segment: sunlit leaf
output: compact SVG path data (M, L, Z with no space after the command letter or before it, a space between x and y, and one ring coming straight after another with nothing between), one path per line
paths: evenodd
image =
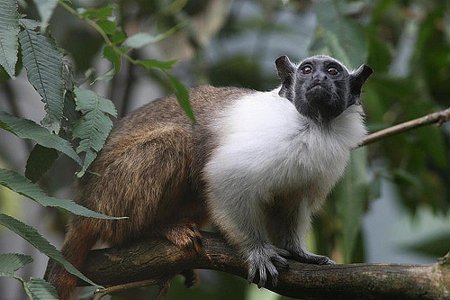
M0 169L0 184L17 193L27 197L44 206L53 207L58 207L77 215L102 219L121 219L119 216L118 218L109 216L96 212L77 204L71 200L52 197L48 196L42 191L38 185L33 183L23 176L11 170Z
M17 36L19 33L19 17L17 9L17 2L14 0L2 0L0 3L0 64L11 78L15 78L15 67L17 62L18 50L18 40Z
M28 79L41 96L44 103L47 114L46 118L42 121L46 125L53 131L58 132L63 114L64 100L64 86L62 70L63 66L62 55L57 49L53 41L47 37L33 30L26 28L20 32L19 37L22 53L23 65L27 71Z
M58 250L44 238L32 227L23 223L20 221L10 216L4 214L0 214L0 225L4 226L20 236L27 241L37 249L41 252L60 264L70 273L87 282L92 285L97 285L85 276L80 272L69 262L68 262Z

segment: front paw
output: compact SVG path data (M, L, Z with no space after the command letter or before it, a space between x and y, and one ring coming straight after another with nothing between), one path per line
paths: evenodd
M293 250L287 250L292 254L292 258L295 260L303 263L321 265L332 265L337 263L325 256L318 255L314 254L302 249L295 249Z
M289 254L286 250L277 248L269 244L265 244L260 246L254 247L247 251L247 261L249 266L248 277L248 282L253 282L257 273L259 276L259 280L257 284L259 288L264 287L266 284L269 275L270 277L272 286L276 286L278 279L278 271L276 266L281 269L288 267L288 263L286 259L281 256L289 256Z

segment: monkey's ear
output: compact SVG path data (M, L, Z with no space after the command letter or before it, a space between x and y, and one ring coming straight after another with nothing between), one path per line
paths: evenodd
M296 68L295 64L292 63L287 56L283 55L285 56L278 57L275 62L277 69L278 75L283 83L284 82L285 82L287 78L288 78L294 74L295 74Z
M362 65L355 71L351 74L350 86L351 90L351 94L355 95L359 95L361 91L362 86L365 82L370 76L373 72L372 68L364 64L365 65Z

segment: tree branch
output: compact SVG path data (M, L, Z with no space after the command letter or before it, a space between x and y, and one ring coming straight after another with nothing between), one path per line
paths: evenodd
M402 123L370 134L359 144L359 147L364 146L388 137L423 126L434 123L438 123L439 126L446 122L450 120L450 108L446 108L448 109L437 112L429 114L425 116Z
M289 270L280 271L279 284L275 287L266 287L271 290L282 295L305 299L404 299L450 299L450 269L449 254L441 261L433 265L360 264L321 266L304 264L289 260ZM109 286L135 282L139 285L143 280L154 280L149 282L154 283L161 282L187 269L207 269L228 272L246 279L247 273L247 267L245 262L236 254L236 250L231 247L217 234L203 232L203 250L195 257L191 257L169 242L163 239L155 238L144 240L122 248L114 248L91 251L83 271L90 279L100 284ZM112 292L122 290L117 288L108 290Z

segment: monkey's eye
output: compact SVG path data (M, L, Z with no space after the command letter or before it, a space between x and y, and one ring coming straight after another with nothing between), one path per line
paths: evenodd
M335 76L339 74L339 72L336 68L332 67L329 67L327 70L328 74L329 74L333 76Z
M312 67L308 65L304 66L301 69L301 71L303 75L307 75L311 73L312 71Z

